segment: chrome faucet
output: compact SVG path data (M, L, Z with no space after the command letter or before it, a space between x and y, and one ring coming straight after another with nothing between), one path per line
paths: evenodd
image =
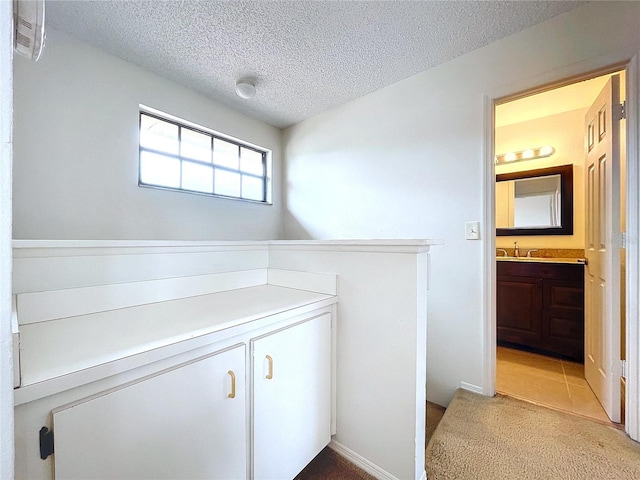
M529 258L531 258L531 254L532 252L536 252L539 250L537 249L532 249L528 250L528 251L526 255Z
M514 242L514 257L519 257L519 247L517 242L518 241Z
M508 252L504 249L503 249L500 248L496 250L503 253L503 257L508 257Z

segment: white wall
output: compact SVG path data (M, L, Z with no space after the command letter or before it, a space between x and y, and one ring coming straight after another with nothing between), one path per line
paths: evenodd
M383 245L365 241L351 245L278 242L270 247L269 268L334 274L338 275L336 405L337 431L332 443L335 449L379 479L424 479L426 376L425 368L428 273L428 246L413 242Z
M14 239L273 239L282 237L281 131L277 129L233 111L209 99L86 44L52 28L47 28L46 48L37 64L17 57L14 66L14 131ZM138 107L140 103L271 150L273 154L273 206L138 187Z
M432 288L429 293L428 348L428 399L445 406L462 381L491 392L490 377L485 370L484 336L489 320L485 318L485 303L492 301L483 294L483 249L490 238L467 242L464 238L464 221L482 219L484 198L484 95L495 98L630 59L640 47L640 3L593 2L585 6L296 125L285 131L287 206L285 214L285 238L444 238L446 245L432 249Z
M526 150L528 148L550 145L555 148L555 152L551 157L499 165L495 167L496 174L511 173L563 165L573 165L574 235L519 236L496 236L496 248L512 248L516 240L521 250L541 248L585 249L584 162L584 120L587 109L585 108L529 120L496 128L495 133L495 149L497 153L503 153Z
M9 479L14 477L13 392L12 335L11 320L11 286L12 264L11 235L11 207L12 203L11 190L12 147L11 125L12 105L11 89L12 85L12 33L13 27L12 2L0 2L0 478Z

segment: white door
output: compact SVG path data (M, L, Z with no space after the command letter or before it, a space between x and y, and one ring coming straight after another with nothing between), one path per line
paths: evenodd
M614 116L619 111L619 75L613 75L586 114L586 158L585 173L586 227L585 312L585 377L611 420L620 423L620 232L620 196L619 121Z
M247 474L245 383L245 347L239 347L205 358L87 401L56 411L53 416L55 445L54 464L56 479L216 479L224 480L245 479Z
M278 332L256 339L253 343L253 479L291 480L329 443L331 423L331 317L329 313Z

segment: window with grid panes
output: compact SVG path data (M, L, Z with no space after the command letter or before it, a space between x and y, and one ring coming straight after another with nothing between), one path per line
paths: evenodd
M195 127L185 125L173 120L140 110L139 173L139 185L209 195L221 196L252 201L267 203L267 165L266 152L245 144L225 138Z

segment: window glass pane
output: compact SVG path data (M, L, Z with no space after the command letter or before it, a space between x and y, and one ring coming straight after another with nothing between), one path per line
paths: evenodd
M182 188L189 190L208 193L213 193L213 168L209 166L183 161L182 169Z
M184 128L183 127L181 137L181 156L206 162L211 162L211 137L207 135L191 130Z
M179 153L178 126L170 123L143 114L141 115L140 136L140 146L176 155Z
M258 175L263 175L262 153L249 149L245 148L241 148L241 169L243 172L250 173Z
M140 126L139 185L163 187L183 191L226 196L261 202L266 202L267 173L264 157L265 153L239 141L218 138L217 134L207 133L207 127L187 126L170 119L156 118L154 114L147 113L140 111Z
M175 158L143 151L140 156L140 179L142 183L176 188L180 188L180 161Z
M253 200L264 201L264 195L263 180L258 178L247 176L242 176L242 198Z
M231 196L240 197L240 174L219 169L215 169L215 181L214 192L217 194Z
M214 162L216 165L223 166L234 169L239 169L239 158L238 160L239 149L238 145L216 138L214 140Z

